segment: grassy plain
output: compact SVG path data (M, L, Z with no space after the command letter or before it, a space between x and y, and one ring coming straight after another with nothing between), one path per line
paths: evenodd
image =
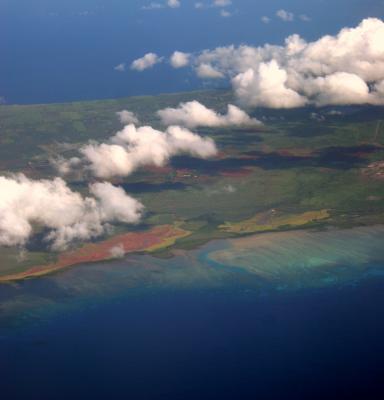
M378 125L384 117L384 107L355 106L351 107L287 110L249 110L252 115L265 123L260 129L233 128L217 129L198 128L198 133L212 137L219 147L220 155L213 160L200 160L189 157L175 157L168 168L145 168L124 179L113 181L145 204L146 214L141 225L134 228L122 225L116 228L116 234L132 231L145 231L159 225L176 223L191 234L173 241L168 249L152 249L160 255L171 254L173 248L192 248L215 238L233 237L271 230L314 228L324 229L328 226L348 227L384 223L384 181L372 166L384 161L384 124ZM22 172L32 178L49 178L56 174L49 161L52 157L76 155L76 149L89 140L105 140L122 127L115 113L123 109L135 112L142 123L162 128L155 112L160 108L175 106L180 102L195 99L223 113L227 104L234 101L232 93L224 91L208 91L64 104L0 106L0 174ZM29 246L20 258L20 249L1 248L0 253L0 276L23 271L34 265L47 265L60 256L37 246ZM86 193L89 177L85 176L69 177L69 183L74 190Z

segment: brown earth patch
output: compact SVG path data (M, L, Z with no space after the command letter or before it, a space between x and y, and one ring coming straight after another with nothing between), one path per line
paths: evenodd
M240 168L242 169L232 170L224 170L220 172L220 175L227 177L240 178L252 174L252 170L248 168Z
M168 174L172 172L173 171L172 167L168 166L158 167L160 166L147 166L143 169L148 172L150 173L159 174Z
M96 243L87 244L78 249L61 253L55 263L44 265L36 266L19 273L2 276L0 278L0 282L12 281L44 275L63 269L67 267L85 263L98 262L116 258L114 250L117 249L120 255L136 252L145 251L149 252L172 245L177 239L188 235L189 232L172 225L161 225L144 232L132 232L115 236L107 240Z
M282 156L288 157L292 156L297 157L308 157L313 155L313 150L306 148L283 148L278 150L277 149L276 153Z

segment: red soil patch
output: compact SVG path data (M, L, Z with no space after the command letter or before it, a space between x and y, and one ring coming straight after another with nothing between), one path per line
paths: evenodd
M145 232L135 232L119 235L102 242L94 244L88 244L77 250L71 252L63 253L56 264L67 266L75 264L100 261L112 258L111 250L118 245L127 253L138 251L142 251L155 245L160 244L166 239L177 234L177 229L170 225L166 225L164 226L159 226Z
M323 167L319 167L318 170L323 173L331 173L335 171L331 168Z
M224 159L228 157L228 154L227 153L223 151L219 151L215 156L214 159Z
M249 160L255 160L260 158L260 155L258 154L242 154L238 157L237 157L238 159Z
M240 178L252 174L252 170L251 169L243 168L242 169L234 170L225 170L220 172L220 175L227 177Z
M87 244L80 248L72 251L64 252L60 254L57 261L53 264L37 266L17 274L0 277L0 281L6 281L23 279L29 277L42 275L62 269L66 267L72 266L77 264L95 262L107 260L113 258L113 249L117 247L125 253L129 253L147 250L154 246L159 245L176 236L183 236L186 232L171 225L164 225L155 227L148 231L144 232L133 232L115 236L110 239L97 243Z
M155 166L148 166L144 169L148 172L156 174L168 174L172 172L173 171L172 167L168 166L161 167Z
M293 156L296 157L307 157L313 155L313 151L311 149L301 148L284 148L277 150L276 153L282 156L289 157Z
M373 153L361 151L360 152L356 152L352 154L355 156L361 158L367 158L371 154Z

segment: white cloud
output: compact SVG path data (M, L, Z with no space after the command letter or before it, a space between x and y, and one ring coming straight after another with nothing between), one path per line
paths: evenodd
M335 104L333 105L371 103L375 100L371 96L368 85L357 75L344 72L336 72L336 73L323 77L319 77L309 82L306 89L307 93L312 94L316 99L316 104L319 105Z
M221 47L211 50L205 50L191 57L190 63L199 77L206 79L225 78L230 79L239 101L248 106L287 107L297 107L306 104L322 105L329 104L354 104L360 102L372 104L384 104L383 82L384 78L384 22L379 19L370 18L363 20L356 28L344 28L335 36L327 35L313 42L307 42L298 35L289 36L282 46L267 44L258 48L246 45Z
M58 178L51 180L31 180L20 174L10 177L0 176L0 245L12 246L25 244L33 233L35 228L41 227L50 230L45 239L51 243L54 249L63 249L74 240L86 240L103 234L111 222L137 223L140 219L143 207L138 201L130 197L120 188L107 183L97 183L89 186L89 191L92 196L84 197L70 189L62 179Z
M282 20L286 22L290 22L294 20L294 14L283 9L279 9L276 13L276 16Z
M190 56L190 55L191 54L178 51L176 51L171 55L170 62L173 68L181 68L186 66L189 64Z
M331 111L327 112L328 115L335 116L339 116L344 114L339 110L330 110Z
M59 174L63 176L69 174L74 168L81 167L82 161L81 159L77 157L73 157L69 159L66 159L62 157L57 157L59 158L52 158L51 157L50 162L55 169L56 169Z
M156 64L160 63L163 59L156 54L154 53L148 53L144 55L144 56L133 61L131 65L131 69L139 71L143 71L144 70L152 67Z
M232 81L235 92L240 99L247 104L253 106L262 106L276 108L286 108L299 107L306 104L306 98L286 86L288 77L286 71L280 68L276 61L272 60L270 63L260 63L257 73L252 69L248 69L246 72L238 74Z
M213 3L214 6L219 7L224 7L228 6L232 4L232 1L230 0L214 0Z
M145 10L153 10L160 9L165 7L165 5L160 3L154 2L152 2L147 5L142 6L142 9Z
M132 223L137 223L140 219L143 206L135 199L127 195L124 190L120 187L113 186L111 183L105 182L98 182L90 185L90 191L98 200L100 208L99 210L100 216L102 221Z
M231 17L232 15L229 11L225 10L221 10L220 12L220 16L226 18Z
M162 123L166 125L175 124L179 124L191 128L199 126L216 127L243 125L252 126L262 125L262 123L256 119L250 118L244 111L233 105L228 105L228 109L227 114L223 115L218 114L213 110L206 107L197 101L193 101L185 103L181 103L178 108L168 108L160 110L157 113L161 119Z
M126 67L125 63L121 63L117 65L114 67L114 71L115 70L119 72L124 72L126 68Z
M229 184L223 186L211 188L212 187L207 187L205 190L205 194L210 197L216 195L228 195L233 194L238 190L233 185Z
M154 2L152 2L147 5L142 6L142 9L145 10L154 10L166 8L178 8L182 5L181 4L180 0L168 0L164 3Z
M231 5L233 1L229 0L212 0L214 1L205 3L200 1L195 3L194 5L196 9L207 9L217 7L227 7Z
M301 14L300 16L299 14L299 19L305 22L310 22L311 20L311 18L305 14Z
M224 74L221 72L217 70L211 65L207 63L202 63L197 66L196 71L197 75L201 78L217 79L224 78Z
M225 186L224 185L223 191L227 193L234 193L236 192L236 188L233 186L229 184Z
M83 164L96 176L100 178L110 178L116 176L128 176L141 166L148 165L164 166L172 156L180 154L188 154L202 158L208 158L214 156L217 151L214 141L210 138L204 138L184 128L177 126L171 126L167 128L165 132L156 130L149 126L145 126L137 128L132 124L126 126L112 137L108 143L99 143L93 142L81 147L80 152L83 157Z
M271 19L270 18L266 16L262 16L261 19L262 22L266 24L270 23Z
M384 99L384 78L383 80L375 84L375 92L376 92L378 97L383 97Z
M125 125L128 124L138 124L139 122L138 118L137 117L133 112L126 110L121 110L123 111L116 112L117 116L118 116L121 123Z
M176 8L180 7L181 4L179 0L168 0L167 3L167 5L171 8Z
M123 258L125 254L125 250L123 244L118 244L110 249L110 254L112 258Z

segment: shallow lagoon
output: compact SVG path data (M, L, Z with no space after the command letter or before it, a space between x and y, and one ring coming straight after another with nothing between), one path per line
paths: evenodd
M98 398L170 399L191 398L288 398L321 398L353 392L366 396L381 385L384 324L381 317L384 307L384 250L382 243L384 226L355 228L351 230L315 232L301 231L276 233L210 243L194 251L180 251L170 260L137 255L111 263L93 264L75 267L54 275L0 287L1 312L0 317L0 369L6 399L87 397Z

